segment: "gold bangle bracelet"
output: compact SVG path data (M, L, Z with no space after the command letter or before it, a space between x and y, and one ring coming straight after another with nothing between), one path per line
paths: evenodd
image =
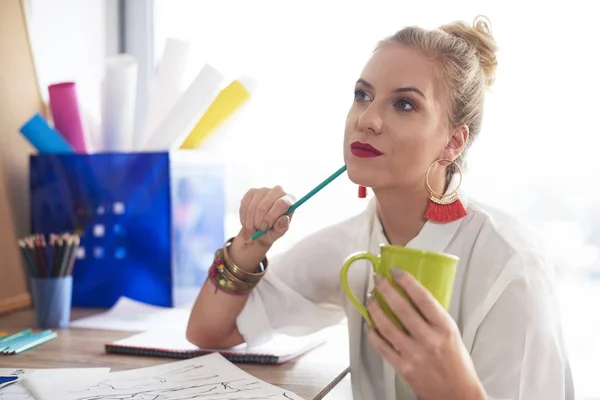
M266 272L266 266L269 264L266 258L260 263L259 268L260 272L256 273L250 273L236 266L229 257L227 251L227 247L231 245L233 237L226 242L224 246L216 251L213 263L209 270L209 277L216 286L216 292L220 289L232 294L248 294L255 287Z
M258 282L259 281L253 282L249 282L241 279L233 274L227 265L226 261L223 265L224 267L221 272L222 277L226 279L228 281L240 286L240 287L247 288L253 288Z
M265 257L259 264L258 272L254 273L243 270L233 263L229 256L227 249L233 242L234 238L230 238L225 244L222 250L225 267L230 269L231 274L237 278L243 281L248 282L257 283L264 275L268 266L268 259Z

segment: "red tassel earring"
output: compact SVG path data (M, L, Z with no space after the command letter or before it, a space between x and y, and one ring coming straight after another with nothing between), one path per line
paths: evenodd
M358 197L361 198L366 198L367 194L367 188L364 186L359 185L358 190Z
M426 182L427 188L430 194L429 198L430 200L424 217L432 221L442 223L447 223L455 221L462 218L468 214L458 196L458 189L462 182L462 172L459 165L455 162L451 160L441 160L436 161L429 166L426 175ZM429 180L429 174L433 166L442 161L449 161L455 165L460 175L460 180L455 190L447 195L437 193L431 188Z

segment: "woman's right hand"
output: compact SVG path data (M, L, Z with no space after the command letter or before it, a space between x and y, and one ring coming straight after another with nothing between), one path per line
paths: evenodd
M226 250L230 260L236 267L251 273L258 273L263 271L260 266L272 244L288 231L291 216L284 215L294 202L294 197L288 194L280 187L253 189L248 191L241 201L239 216L242 227L231 243L227 245ZM244 338L237 328L237 318L247 300L247 296L232 296L220 290L215 290L213 283L207 280L202 289L191 312L186 334L187 340L201 347L211 347L228 348L244 342ZM250 240L252 235L263 228L269 229L255 241Z
M241 201L239 216L242 227L229 249L229 255L232 261L239 267L248 271L255 271L259 263L265 258L268 251L274 242L285 234L288 230L292 215L285 215L289 207L294 203L295 199L292 195L288 194L279 186L271 188L250 189ZM251 236L259 230L265 230L269 229L253 242Z
M251 236L259 230L267 230L255 242L269 249L274 242L285 234L288 230L292 215L285 215L290 206L294 203L295 199L292 195L288 194L279 186L271 188L252 189L247 192L241 201L239 213L242 228L240 232L246 242L251 241Z

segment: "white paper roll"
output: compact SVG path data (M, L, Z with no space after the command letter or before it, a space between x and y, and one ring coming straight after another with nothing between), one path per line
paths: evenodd
M92 116L92 113L82 106L80 110L81 112L82 120L84 128L84 133L86 148L88 154L93 154L101 151L103 147L102 138L101 116L97 114ZM103 86L103 82L101 82L101 87Z
M224 77L218 70L207 64L203 68L186 91L181 95L179 99L156 129L152 133L142 148L145 151L167 151L173 148L179 148L194 125L210 105L220 90Z
M102 94L102 135L103 151L133 151L138 78L138 63L132 55L124 54L108 57L106 64L106 73L103 83Z
M171 38L166 39L164 51L155 76L153 77L149 94L147 114L145 125L140 135L137 139L136 147L141 147L176 103L184 90L183 83L183 79L188 61L190 50L190 46L189 42Z

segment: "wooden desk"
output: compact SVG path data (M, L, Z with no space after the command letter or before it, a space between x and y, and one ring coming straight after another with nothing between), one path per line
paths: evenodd
M73 328L58 331L58 338L18 355L10 356L0 356L0 365L4 368L45 368L110 367L112 371L117 371L177 361L173 359L107 354L104 350L104 343L131 336L136 332L110 331ZM237 364L241 369L262 380L293 392L305 399L321 399L340 381L344 378L348 371L348 353L346 336L341 336L342 340L332 340L300 357L278 366L268 365ZM12 333L28 328L35 328L35 318L32 308L0 317L0 329ZM102 310L73 309L72 314L73 320L97 313ZM339 327L341 332L344 327Z

